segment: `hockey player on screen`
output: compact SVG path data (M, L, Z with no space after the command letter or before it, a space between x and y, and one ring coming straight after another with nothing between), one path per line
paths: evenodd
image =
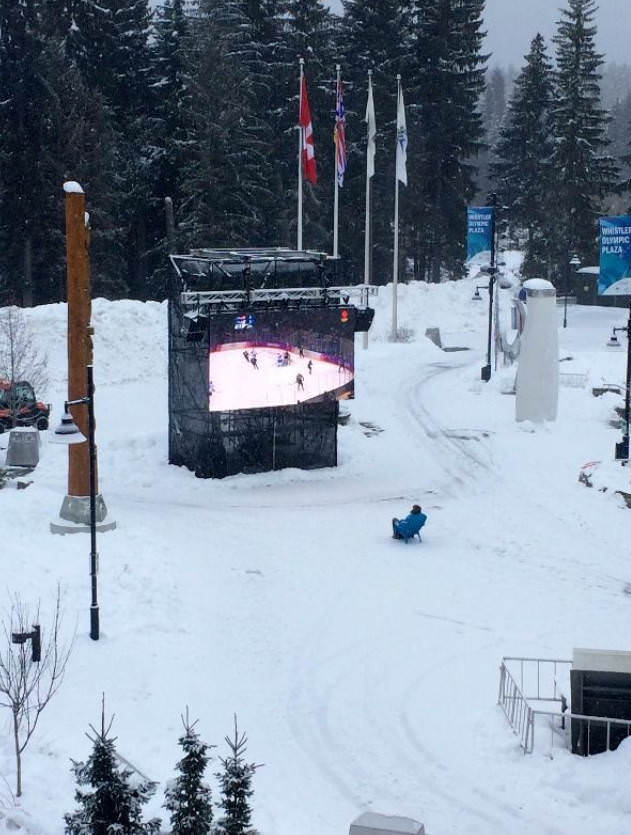
M255 350L252 350L250 360L251 364L254 368L258 370L258 363L257 354Z
M312 360L310 359L307 364L307 369L308 367L309 374L312 374L312 370L313 366Z
M296 376L296 383L298 387L299 390L303 390L304 392L304 378L302 374L298 373Z
M250 361L249 354L250 353L246 350L243 351L243 356L245 359L245 361L249 363Z

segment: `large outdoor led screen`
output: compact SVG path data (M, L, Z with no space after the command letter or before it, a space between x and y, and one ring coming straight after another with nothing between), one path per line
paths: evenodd
M209 411L224 411L281 406L353 397L355 308L336 307L323 309L283 310L255 310L249 313L212 315L209 325Z

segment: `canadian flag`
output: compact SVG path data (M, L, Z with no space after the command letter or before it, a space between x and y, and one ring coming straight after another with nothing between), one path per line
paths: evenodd
M313 130L309 104L307 94L306 82L303 75L301 82L299 125L301 130L302 140L302 158L304 167L305 177L315 185L317 182L317 176L314 143Z

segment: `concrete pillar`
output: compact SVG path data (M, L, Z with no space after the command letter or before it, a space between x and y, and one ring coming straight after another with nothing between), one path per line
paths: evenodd
M516 382L516 420L539 422L556 420L558 405L559 377L559 361L558 330L556 306L556 290L551 283L543 279L531 279L523 283L527 294L527 318L521 340L521 347Z

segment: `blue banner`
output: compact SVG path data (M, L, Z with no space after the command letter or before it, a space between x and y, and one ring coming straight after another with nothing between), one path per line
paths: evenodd
M474 260L478 263L484 265L490 264L491 256L493 228L493 207L468 207L467 212L467 262Z
M598 285L598 295L631 295L631 216L616 216L600 218L600 269Z

